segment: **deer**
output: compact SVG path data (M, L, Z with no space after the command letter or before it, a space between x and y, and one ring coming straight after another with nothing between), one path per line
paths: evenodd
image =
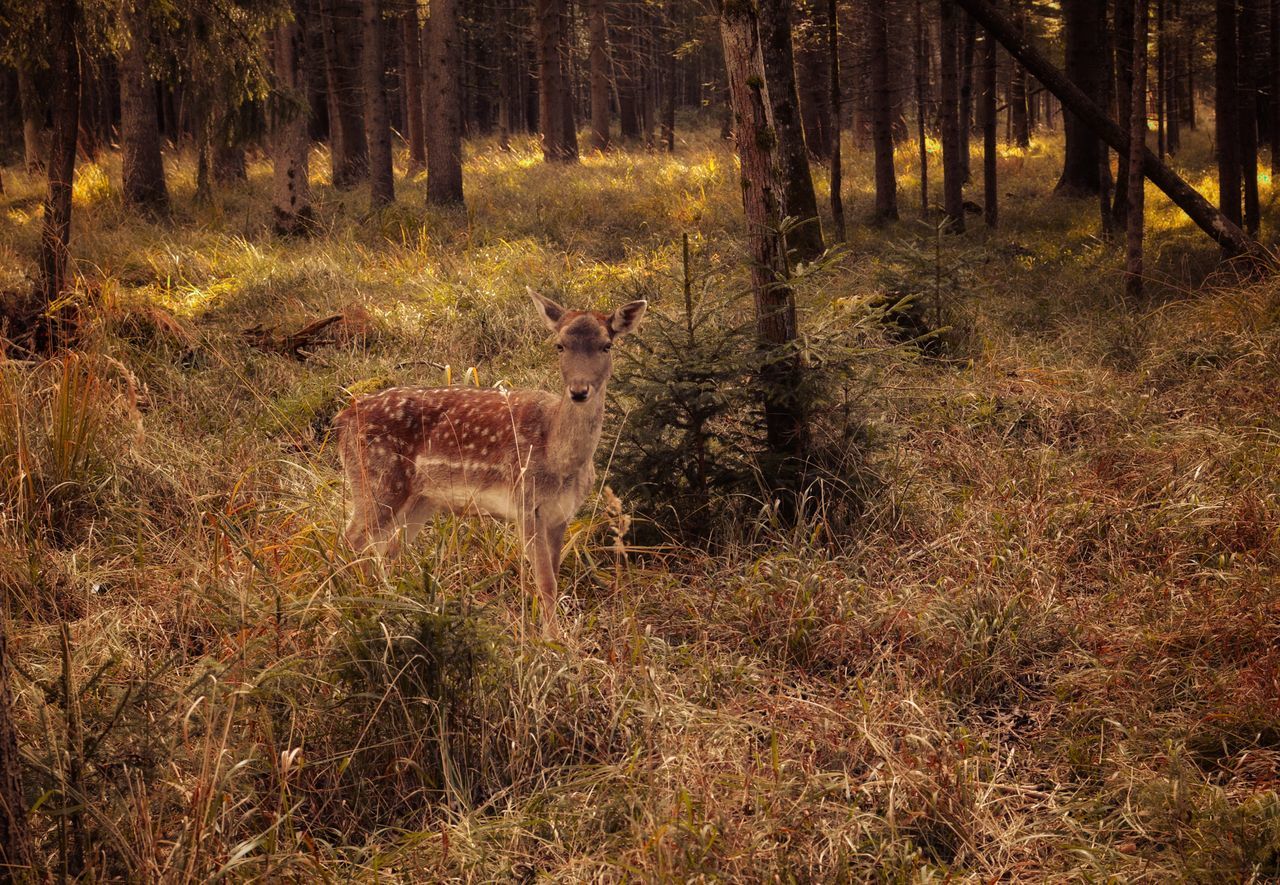
M608 313L568 309L528 288L541 320L553 334L563 388L556 394L545 390L468 387L420 388L396 387L354 399L335 419L340 457L348 491L350 519L343 537L352 550L391 560L437 515L485 516L515 524L526 556L532 567L537 595L537 613L545 636L557 636L558 577L567 526L585 501L595 481L594 457L602 434L607 386L613 370L613 343L636 330L648 306L645 300L632 301Z

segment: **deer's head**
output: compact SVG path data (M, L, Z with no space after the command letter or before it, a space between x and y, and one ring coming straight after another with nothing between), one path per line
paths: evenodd
M639 325L647 306L647 301L639 300L628 303L607 314L596 311L569 310L529 289L529 293L545 323L553 331L566 393L574 403L587 403L601 394L612 372L612 346L614 341L631 332Z

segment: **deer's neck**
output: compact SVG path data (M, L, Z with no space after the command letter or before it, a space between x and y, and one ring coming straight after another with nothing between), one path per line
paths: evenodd
M552 411L547 443L547 455L548 467L556 474L566 476L581 469L592 460L602 432L605 398L604 387L587 403L574 403L566 392Z

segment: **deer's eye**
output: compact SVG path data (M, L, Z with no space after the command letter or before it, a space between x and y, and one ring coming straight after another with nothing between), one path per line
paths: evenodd
M607 343L601 347L602 352L606 352L610 351L612 347L612 343Z
M565 348L563 344L556 343L555 350L558 352L563 352Z

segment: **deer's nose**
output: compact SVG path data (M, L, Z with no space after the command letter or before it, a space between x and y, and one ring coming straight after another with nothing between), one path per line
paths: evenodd
M588 399L590 392L590 386L582 386L574 385L569 387L569 391L571 398L574 402L584 402Z

